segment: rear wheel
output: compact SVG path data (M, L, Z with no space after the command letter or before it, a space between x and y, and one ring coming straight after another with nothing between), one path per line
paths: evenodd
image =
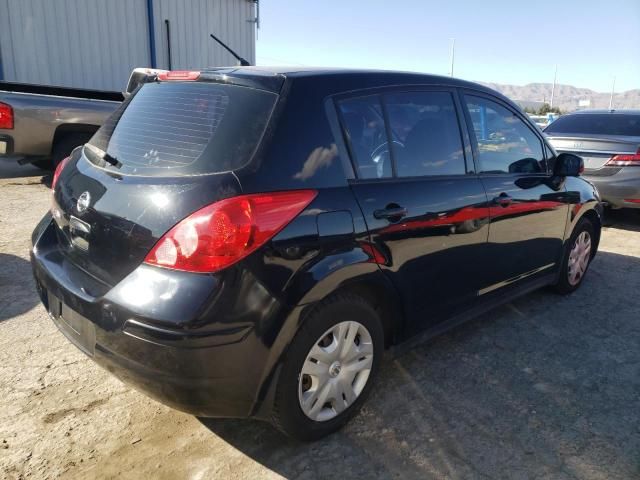
M341 293L321 303L306 320L294 339L287 354L279 379L273 413L273 419L276 426L288 435L300 440L314 440L334 432L344 425L360 408L371 388L383 354L384 336L380 319L375 309L359 296Z
M580 286L588 269L591 260L593 256L594 240L594 228L592 223L587 219L583 218L578 223L568 243L563 260L562 269L558 283L555 286L555 290L560 293L565 294L572 292Z

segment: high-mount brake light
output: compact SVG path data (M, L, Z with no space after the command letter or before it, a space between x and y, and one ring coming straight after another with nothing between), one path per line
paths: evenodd
M145 263L172 269L194 272L208 273L218 271L234 264L259 248L271 239L307 207L318 193L314 190L296 190L290 191L243 195L218 201L197 211L177 224L160 239L145 258Z
M55 169L53 176L51 187L52 191L54 191L59 179L59 177L62 171L71 158L72 157L68 156L61 161L60 162Z
M611 159L607 161L606 166L640 166L640 147L635 154L624 154L614 155Z
M162 72L157 75L158 80L163 81L196 81L200 77L201 71L165 71L167 72Z
M14 129L14 116L13 109L10 105L0 102L0 129Z

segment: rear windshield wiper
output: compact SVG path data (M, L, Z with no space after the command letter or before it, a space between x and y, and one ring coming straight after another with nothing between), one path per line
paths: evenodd
M122 163L118 161L116 157L114 157L106 152L105 152L103 156L100 158L106 162L118 168L122 167Z
M122 164L117 158L104 151L101 149L90 144L86 144L85 146L91 153L95 155L101 160L117 168L121 168Z

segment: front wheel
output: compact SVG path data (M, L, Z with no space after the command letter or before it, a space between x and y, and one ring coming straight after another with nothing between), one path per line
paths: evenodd
M562 268L558 282L554 287L558 293L565 294L575 291L581 284L588 269L590 262L593 257L594 239L594 228L592 223L588 219L584 218L579 221L570 238L563 260Z
M379 316L375 309L361 297L349 294L339 294L319 304L296 335L287 354L278 382L273 413L273 419L276 426L286 434L299 440L315 440L338 430L357 412L371 389L373 380L378 371L383 351L384 336Z

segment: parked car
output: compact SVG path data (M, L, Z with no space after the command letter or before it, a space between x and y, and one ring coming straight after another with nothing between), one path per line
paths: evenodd
M4 82L0 82L0 160L9 160L32 164L43 169L53 168L77 146L85 144L105 121L120 105L124 98L132 92L151 75L163 74L164 70L141 68L137 68L132 71L125 92L113 92Z
M615 208L640 208L640 110L584 110L560 117L544 130L550 142L558 152L569 152L580 156L584 159L585 169L583 176L597 187L606 205Z
M384 349L421 334L424 339L534 289L550 285L563 294L579 288L600 239L601 215L596 188L578 177L581 159L571 154L556 155L541 133L512 102L492 90L470 82L419 74L367 71L265 69L250 67L164 74L135 91L87 144L61 163L54 174L52 208L33 231L32 265L41 300L59 329L75 345L115 375L163 403L198 416L253 417L270 421L292 437L309 441L335 431L357 412L371 389L382 362Z

